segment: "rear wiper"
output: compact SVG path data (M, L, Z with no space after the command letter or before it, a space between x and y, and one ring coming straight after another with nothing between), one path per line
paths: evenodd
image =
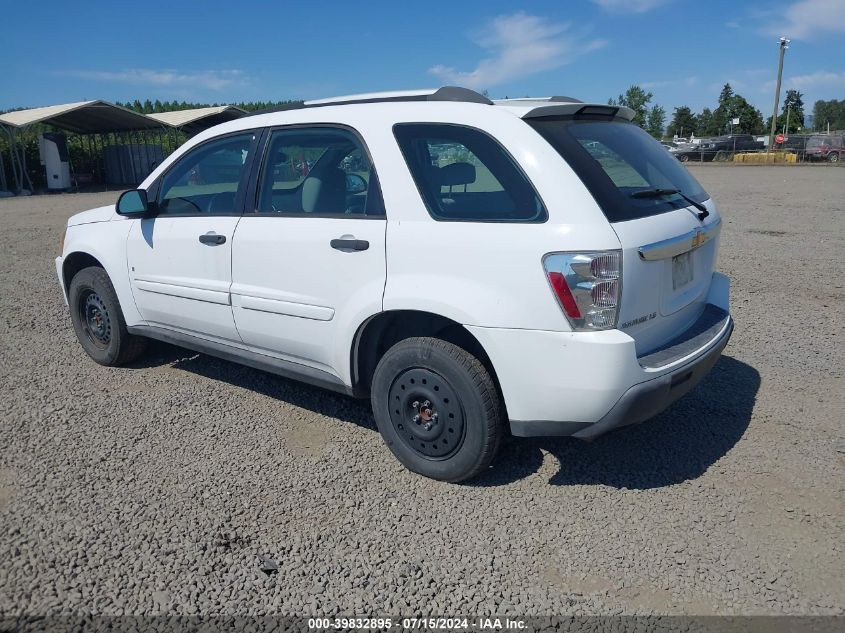
M697 215L698 219L702 221L709 216L709 212L704 205L692 199L677 189L665 188L656 188L637 191L630 194L631 198L650 198L663 197L676 194L683 198L687 202L699 211Z

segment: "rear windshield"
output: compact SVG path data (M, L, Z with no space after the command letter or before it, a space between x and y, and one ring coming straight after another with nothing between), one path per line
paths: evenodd
M658 214L690 205L682 196L675 194L647 197L631 196L639 192L660 189L675 189L697 202L703 202L709 197L702 187L668 150L639 127L629 122L548 117L526 120L529 124L545 138L571 166L584 183L611 222L627 221Z

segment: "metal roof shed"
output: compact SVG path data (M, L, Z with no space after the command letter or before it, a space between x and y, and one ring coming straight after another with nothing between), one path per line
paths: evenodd
M40 123L49 125L78 134L100 134L156 130L172 126L147 116L102 100L93 100L8 112L0 116L0 125L6 132L10 140L13 172L18 190L22 187L24 180L30 180L26 171L25 156L17 151L15 136L15 131L22 131L32 125Z
M37 123L45 123L72 132L83 134L161 129L164 124L147 116L102 100L93 100L10 112L0 115L0 124L21 128Z
M187 134L193 135L218 124L243 117L248 114L246 110L230 105L217 106L149 114L148 117L161 123L181 130Z

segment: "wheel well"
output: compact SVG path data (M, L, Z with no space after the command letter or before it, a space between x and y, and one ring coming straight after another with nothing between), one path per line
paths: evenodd
M372 378L377 364L386 351L395 344L407 338L425 336L437 338L453 343L478 358L489 372L500 392L498 380L489 357L480 343L464 326L443 316L427 312L408 310L399 310L379 313L360 327L353 344L352 357L352 375L355 392L363 397L369 394Z
M96 258L87 253L81 252L75 252L70 254L64 259L63 266L63 278L65 290L69 290L71 281L76 274L83 269L89 267L96 267L105 268Z

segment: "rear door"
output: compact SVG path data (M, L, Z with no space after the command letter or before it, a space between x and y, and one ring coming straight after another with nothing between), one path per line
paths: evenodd
M234 242L231 294L235 321L242 340L253 350L326 371L348 381L351 332L368 316L381 310L386 274L385 251L386 218L376 174L364 145L356 133L346 128L330 126L289 127L273 131L268 138L254 202L238 226Z
M620 240L623 253L621 305L617 327L635 339L638 353L646 353L675 337L695 321L703 311L714 268L720 220L708 195L686 169L656 141L636 125L617 120L559 118L529 121L567 160L588 188L607 217Z
M151 189L156 188L156 216L133 221L127 244L127 257L132 290L139 311L148 324L183 331L187 333L230 342L241 342L233 318L230 299L232 239L242 212L249 164L257 142L254 132L243 132L209 141L191 150L175 163Z

